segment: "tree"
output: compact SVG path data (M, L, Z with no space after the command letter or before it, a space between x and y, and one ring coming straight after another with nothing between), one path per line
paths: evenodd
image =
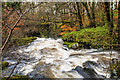
M118 7L118 44L120 44L120 2L119 0Z
M109 35L112 36L113 30L113 26L114 28L113 23L113 11L111 11L112 13L112 18L110 14L110 2L105 2L105 13L107 18L107 22L109 29Z
M23 16L32 9L33 9L42 4L42 2L37 5L31 7L31 4L28 9L27 9L22 13L21 13L13 6L11 7L15 9L12 9L17 12L15 13L17 13L19 17L15 20L15 23L13 23L13 26L9 26L6 22L5 24L7 28L8 27L10 29L7 37L5 41L2 46L1 51L4 50L11 37L14 30L19 23ZM18 62L12 70L8 78L6 79L8 80L9 80L9 79L14 71L16 67L19 63L19 60ZM3 54L0 55L3 56ZM13 2L13 4L14 4L14 3Z
M89 10L87 2L82 2L82 3L85 8L87 12L88 17L90 22L90 27L94 27L92 25L93 23L91 22L93 22L90 14L90 10Z
M110 24L110 20L111 22L110 17L110 3L109 2L105 2L105 12L107 19L108 24Z
M94 27L96 27L95 20L95 2L92 2L92 21L91 25Z
M26 13L30 11L30 9L36 8L37 6L41 5L41 3L35 6L31 7L31 6L26 10L22 13L21 13L14 7L16 6L13 2L12 8L15 8L13 10L17 12L15 13L17 13L19 17L16 19L15 24L14 22L12 27L11 27L6 23L5 25L10 29L7 37L5 41L2 46L1 51L2 49L3 51L6 46L9 40L10 39L13 32L16 27L22 18Z
M77 13L79 20L79 25L82 30L83 23L82 22L81 12L79 11L81 11L79 6L79 2L76 2L77 8Z
M111 31L113 32L114 23L113 22L113 4L115 3L111 2L111 23L110 21L111 27Z

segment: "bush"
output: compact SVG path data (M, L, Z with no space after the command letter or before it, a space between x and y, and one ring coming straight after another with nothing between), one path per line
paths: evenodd
M98 48L103 46L106 47L110 42L110 38L108 34L109 34L109 29L105 26L101 27L99 27L93 28L82 29L79 31L74 31L63 35L62 38L64 41L70 42L79 43L79 45L83 44L84 46L88 46L88 45L92 48ZM72 44L68 45L69 46Z

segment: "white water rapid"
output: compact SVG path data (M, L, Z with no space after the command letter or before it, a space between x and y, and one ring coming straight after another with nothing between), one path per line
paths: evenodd
M15 66L16 60L20 59L20 63L17 66L13 74L28 75L29 77L36 78L75 78L105 78L103 77L109 78L110 76L109 71L107 71L108 65L110 61L110 52L108 51L99 50L95 49L89 49L75 50L69 49L63 45L64 41L63 43L62 39L57 39L57 40L49 38L38 38L31 43L30 43L28 47L24 47L18 50L11 52L8 57L3 58L3 60L9 62L9 66L10 65L7 70L3 71L3 75L9 75L11 70ZM117 58L118 56L117 52L116 51L112 51L112 58Z

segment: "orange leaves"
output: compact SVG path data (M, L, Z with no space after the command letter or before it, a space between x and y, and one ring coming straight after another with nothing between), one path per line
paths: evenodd
M118 13L118 10L115 10L112 12L117 13Z
M6 13L10 12L6 9L4 9L4 12Z
M17 26L22 25L20 26L24 25L24 24L23 20L19 20L21 21L17 24Z
M58 35L63 35L68 32L62 32Z
M65 25L63 25L59 28L66 28L68 26Z
M62 31L59 35L64 35L64 34L69 32L76 31L76 27L75 25L72 29L70 25L71 24L65 24L60 27Z
M117 18L118 20L118 16L117 16L112 17L116 20Z
M14 28L13 32L15 30L21 30L21 28Z
M3 22L2 20L3 26L1 26L5 28L3 29L7 29L7 26L4 24L6 24L11 28L12 28L14 24L15 24L19 17L19 16L15 10L13 12L12 10L14 9L10 8L7 8L10 10L5 9L2 11L4 11L2 15L3 15ZM19 20L21 21L17 24L17 26L21 26L24 25L24 21L23 20ZM13 30L20 30L22 28L16 28ZM18 12L20 12L19 9ZM9 32L9 30L6 31Z

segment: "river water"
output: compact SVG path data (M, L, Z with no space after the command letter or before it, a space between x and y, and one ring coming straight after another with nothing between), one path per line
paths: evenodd
M13 68L17 62L17 60L20 60L20 62L17 66L13 74L13 75L15 74L26 75L33 78L106 78L104 77L108 78L110 77L110 73L108 69L110 63L110 51L105 51L101 49L87 49L75 50L69 49L63 45L64 41L63 43L62 39L57 39L57 40L49 38L38 38L35 40L26 47L23 47L15 51L10 52L8 56L3 58L3 60L9 62L9 68L3 71L3 76L8 76ZM111 58L114 59L118 58L118 54L116 51L112 51L112 55Z

